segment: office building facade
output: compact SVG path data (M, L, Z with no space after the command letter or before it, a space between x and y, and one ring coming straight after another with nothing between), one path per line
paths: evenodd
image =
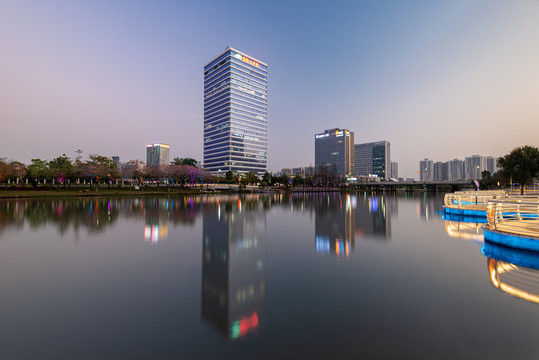
M343 178L352 175L354 163L354 134L350 130L335 128L326 130L322 133L315 135L315 165L316 171L327 171L328 174L333 174Z
M147 168L154 167L161 167L165 166L169 164L169 145L156 143L157 144L150 144L146 145L146 164Z
M214 174L223 174L229 171L237 171L242 174L250 171L261 174L267 171L267 64L231 47L227 47L225 51L204 66L204 167Z
M391 156L390 143L387 141L374 142L354 145L355 167L354 173L359 176L367 176L376 175L383 181L385 181L392 177L391 170Z

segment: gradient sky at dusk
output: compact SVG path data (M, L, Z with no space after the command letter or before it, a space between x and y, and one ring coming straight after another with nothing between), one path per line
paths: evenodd
M119 155L122 161L145 158L145 144L155 142L169 143L172 157L192 157L202 161L203 66L229 45L268 63L269 170L314 164L314 134L336 126L354 131L356 143L386 140L391 142L392 160L399 162L399 177L415 177L419 160L427 157L438 162L477 154L499 156L520 145L539 146L539 4L537 0L357 1L36 1L3 0L0 5L0 157L29 163L31 158L52 159L64 153L74 158L76 149L82 149L84 158L93 153L109 156Z

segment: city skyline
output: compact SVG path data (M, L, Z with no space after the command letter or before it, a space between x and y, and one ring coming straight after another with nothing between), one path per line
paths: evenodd
M177 2L129 3L117 2L69 3L4 1L0 6L0 45L5 51L0 60L0 117L4 131L0 132L0 156L28 163L35 157L49 160L64 153L73 158L77 149L83 150L83 157L95 153L108 156L118 155L124 161L144 158L144 145L158 140L171 145L171 157L203 158L203 91L202 70L205 63L228 45L271 63L268 73L268 171L314 164L314 134L320 129L339 127L353 130L358 144L385 139L392 144L392 161L399 163L399 177L416 177L418 161L426 157L446 161L475 154L501 156L522 145L537 146L539 103L535 100L539 89L539 44L539 5L537 1L388 2L382 3L355 1L332 2L273 2L264 6L244 1L229 4ZM223 18L237 19L238 26L221 26Z

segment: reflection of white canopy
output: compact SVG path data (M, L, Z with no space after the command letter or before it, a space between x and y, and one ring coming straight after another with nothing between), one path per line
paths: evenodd
M539 303L539 271L532 269L518 266L513 264L490 258L487 258L488 263L489 279L493 286L509 294L534 303ZM506 283L511 283L515 285L509 285Z
M483 242L484 238L483 232L481 227L482 223L473 223L457 221L445 220L445 226L446 232L450 237Z

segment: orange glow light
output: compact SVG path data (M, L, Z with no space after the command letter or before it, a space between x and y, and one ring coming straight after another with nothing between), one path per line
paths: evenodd
M259 68L259 63L244 56L242 56L242 61L243 61L249 64L258 68Z

